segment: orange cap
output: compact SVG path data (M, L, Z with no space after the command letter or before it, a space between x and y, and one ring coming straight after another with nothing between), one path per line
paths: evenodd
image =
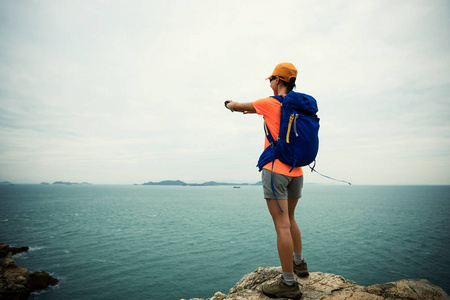
M276 76L280 77L281 80L288 82L290 82L290 78L294 77L295 79L297 76L297 70L293 64L285 62L286 63L281 63L276 66L274 70L270 76L266 78L266 80L272 77L272 76Z

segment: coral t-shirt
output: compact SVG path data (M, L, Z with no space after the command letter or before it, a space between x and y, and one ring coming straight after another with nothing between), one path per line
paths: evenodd
M279 131L281 114L281 103L273 97L268 97L266 98L260 99L253 102L253 105L256 110L257 114L263 115L265 121L275 141L277 139ZM273 172L284 175L294 177L303 176L303 171L301 167L296 167L290 172L292 167L287 165L276 159L273 165ZM272 161L263 167L265 169L272 170ZM266 137L265 137L264 149L271 145Z

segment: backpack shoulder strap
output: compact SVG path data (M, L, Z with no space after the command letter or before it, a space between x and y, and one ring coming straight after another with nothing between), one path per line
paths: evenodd
M264 130L266 137L271 145L271 147L274 147L275 145L275 141L271 134L271 133L268 127L266 122L264 120Z
M275 141L271 134L266 122L264 120L264 128L266 136L268 140L271 145L271 147L275 147ZM283 103L284 98L283 97L279 95L274 95L276 96L269 96L273 98L274 98L280 102L281 103Z

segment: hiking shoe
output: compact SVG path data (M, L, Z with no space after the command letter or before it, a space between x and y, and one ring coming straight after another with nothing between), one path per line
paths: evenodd
M267 296L273 298L284 298L301 299L302 293L299 287L299 283L295 282L292 286L287 285L282 278L282 275L279 275L274 281L270 281L265 283L262 287L262 292Z
M294 261L294 272L297 276L302 277L310 276L309 275L309 271L308 273L307 265L303 259L299 265L297 265Z

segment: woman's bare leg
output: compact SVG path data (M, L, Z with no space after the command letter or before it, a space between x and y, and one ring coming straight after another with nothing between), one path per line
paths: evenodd
M293 264L292 257L294 249L294 245L292 236L291 231L291 225L289 215L288 200L278 200L270 199L266 199L267 205L270 213L273 219L274 224L277 235L277 244L278 252L283 272L289 273L293 273ZM280 209L279 204L284 212L283 214Z
M288 199L288 210L290 222L290 230L293 242L293 249L295 253L300 254L302 253L302 246L301 233L298 225L296 221L294 216L295 208L298 202L298 199Z

